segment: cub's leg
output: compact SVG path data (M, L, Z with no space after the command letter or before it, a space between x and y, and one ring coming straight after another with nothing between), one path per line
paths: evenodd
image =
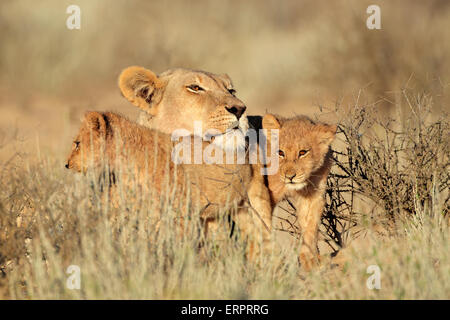
M318 242L318 232L321 221L321 218L325 203L322 194L316 194L307 196L301 196L297 199L296 204L297 214L299 219L299 223L302 234L303 242L300 251L300 262L306 271L312 270L313 266L318 265L319 261Z

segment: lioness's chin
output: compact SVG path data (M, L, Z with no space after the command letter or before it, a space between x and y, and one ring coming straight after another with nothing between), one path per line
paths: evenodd
M232 130L225 133L221 135L215 136L213 143L216 146L226 151L230 151L245 152L246 144L245 135L241 130L237 129L238 130Z
M301 183L289 183L285 184L285 187L290 190L300 190L306 187L307 185L306 181Z

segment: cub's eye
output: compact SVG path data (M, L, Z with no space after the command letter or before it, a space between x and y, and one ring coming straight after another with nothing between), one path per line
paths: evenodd
M300 150L298 156L299 158L307 154L309 150Z
M285 156L284 152L281 150L279 150L278 153L280 157L284 158Z
M79 148L80 142L81 141L74 141L75 147L77 150Z
M198 93L199 91L203 91L205 90L201 87L197 85L193 84L191 85L190 85L186 87L187 89L188 90L194 93Z
M231 88L232 89L228 89L229 93L234 96L236 92L236 90Z

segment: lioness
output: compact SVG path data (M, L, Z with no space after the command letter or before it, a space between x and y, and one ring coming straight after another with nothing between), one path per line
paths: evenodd
M119 77L118 85L123 96L143 111L139 114L138 123L145 126L171 135L174 130L182 128L194 133L195 122L200 122L202 126L201 135L212 129L216 131L214 142L226 145L232 135L243 139L236 139L242 142L246 141L242 138L248 130L248 122L246 114L246 107L242 101L237 98L230 78L226 75L218 75L203 71L197 71L179 68L169 70L158 75L143 67L133 66L123 70Z
M66 168L84 172L93 167L109 166L109 173L126 184L139 185L145 188L154 188L160 196L165 190L166 176L175 178L174 187L183 193L182 200L188 193L193 203L200 202L201 217L207 222L215 218L218 211L238 205L243 205L248 196L251 205L255 204L262 212L270 213L270 202L268 192L261 181L262 175L254 176L251 166L247 164L182 164L176 165L172 157L173 144L171 140L171 136L145 127L131 121L122 116L109 112L87 112L85 116L78 134L73 143L72 149L68 157ZM131 165L131 173L128 169L125 165ZM202 142L203 146L207 146L208 142ZM179 203L180 208L184 203Z
M286 197L292 197L303 237L303 242L300 252L300 261L305 270L310 270L318 261L319 256L317 246L318 238L318 231L325 202L324 197L326 182L332 163L332 153L330 146L335 137L337 126L321 123L316 123L304 116L299 116L287 119L267 113L263 118L262 123L263 128L268 130L275 129L279 130L279 170L277 174L268 176L268 183L271 201L273 207Z
M249 127L245 104L235 96L236 92L228 75L219 75L203 71L198 71L178 68L169 70L157 75L150 70L137 66L132 66L123 70L119 76L118 85L124 97L141 110L138 120L138 124L169 134L178 129L183 128L192 133L198 128L193 127L197 121L203 125L200 135L206 135L209 130L216 130L212 139L213 143L226 149L232 148L240 150L245 148L245 135ZM266 199L268 192L264 184L264 179L259 172L259 166L253 166L255 183L252 183L248 192L252 206L263 221L262 225L252 214L248 219L243 218L240 227L247 230L253 227L249 224L258 224L263 231L265 239L269 237L272 219L271 210L266 209L271 205L268 200L252 202L252 199Z

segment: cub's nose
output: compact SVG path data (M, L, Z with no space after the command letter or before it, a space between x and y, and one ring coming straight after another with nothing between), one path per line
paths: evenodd
M69 169L69 164L67 162L65 165L65 168Z
M294 172L287 172L286 174L285 172L285 177L290 180L292 181L292 180L296 175L296 173Z
M237 105L230 107L225 107L227 111L236 116L237 120L239 120L242 115L245 111L246 110L246 106L235 106Z

